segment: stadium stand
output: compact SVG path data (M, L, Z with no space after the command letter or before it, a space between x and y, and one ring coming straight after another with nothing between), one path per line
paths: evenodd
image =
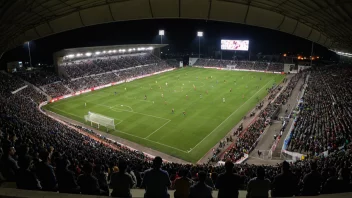
M25 85L20 79L1 73L0 115L1 147L3 151L0 163L0 180L16 182L18 189L53 191L99 195L109 195L109 183L116 175L119 168L122 173L131 175L133 185L127 186L125 190L132 188L143 188L147 183L148 168L163 169L166 179L173 183L166 182L164 188L174 189L178 190L177 180L181 178L188 178L190 185L199 181L197 175L205 173L205 182L211 189L219 189L219 198L224 193L238 193L238 189L245 189L250 185L257 175L258 166L245 164L234 165L229 161L223 166L165 163L161 164L160 159L152 159L141 152L133 150L105 138L88 129L79 126L57 121L40 112L38 108L38 102L46 99L37 90L30 86L14 94L10 91ZM307 160L288 163L277 166L261 166L265 171L265 178L272 182L272 192L274 196L315 195L322 193L351 192L351 168L352 156L348 145L351 139L351 104L352 94L350 88L350 77L352 73L350 68L330 68L324 70L312 71L302 106L305 110L297 123L291 145L295 149L304 149L308 152L314 152L314 156L328 148L330 155L326 157L316 157L315 161ZM223 158L226 160L235 161L253 149L255 142L263 131L276 110L283 104L300 78L304 77L305 73L294 76L286 87L275 87L267 91L272 95L276 95L281 91L280 95L275 99L271 97L272 102L261 112L257 119L239 138ZM112 80L116 80L148 74L165 69L170 67L164 61L140 67L133 67L112 73L107 73L100 76L86 77L71 81L64 81L75 90L79 90L87 88L73 84L84 84L93 80L92 86L103 84ZM222 182L223 173L226 168L229 175L233 169L237 173L238 181L237 186L230 188ZM42 86L48 92L57 90L59 93L66 92L63 82ZM92 183L86 182L85 177L96 183L95 188L86 189ZM285 181L291 185L283 185L281 180L283 175L288 175ZM309 135L308 147L301 143ZM340 145L344 145L345 150L337 151ZM153 182L156 178L148 176L149 182ZM260 69L265 64L259 64Z
M235 66L235 69L240 69L253 70L264 71L283 72L284 68L284 67L283 63L270 62L252 61L241 61L229 60L209 59L205 59L199 58L194 64L195 66L208 67L221 67L225 68L228 66Z

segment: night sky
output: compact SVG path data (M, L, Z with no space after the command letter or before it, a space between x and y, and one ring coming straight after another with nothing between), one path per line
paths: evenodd
M67 48L83 47L105 45L132 44L143 44L160 43L160 36L158 36L158 29L165 29L165 35L162 42L169 45L165 50L169 49L168 53L182 53L187 54L198 53L198 39L196 35L197 31L204 31L204 36L201 40L201 53L206 57L214 56L214 51L220 51L220 39L227 39L250 40L250 44L249 49L252 55L259 53L269 55L283 53L303 54L309 57L311 49L311 42L301 38L277 31L263 28L231 23L220 22L199 20L177 19L167 19L157 20L154 19L150 20L145 20L120 22L91 26L73 30L54 35L37 40L31 42L32 64L40 63L52 64L52 54L57 51ZM7 62L20 60L21 61L29 61L27 46L22 45L17 48L6 52L0 62L2 70ZM328 60L332 59L336 59L336 55L320 45L316 44L314 47L314 54ZM230 59L233 52L226 52L222 54L224 59Z

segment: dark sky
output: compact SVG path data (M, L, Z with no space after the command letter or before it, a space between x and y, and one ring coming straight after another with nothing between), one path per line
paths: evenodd
M163 43L169 44L170 52L180 52L197 53L198 49L198 41L196 35L197 31L204 31L204 36L201 41L201 46L202 52L207 56L211 55L216 50L220 50L220 39L246 39L250 40L250 48L251 54L256 54L260 52L267 55L274 54L292 52L290 53L310 55L311 45L310 41L278 31L262 28L238 24L221 22L199 20L177 19L164 19L154 20L144 20L112 23L92 26L69 31L54 35L31 42L32 62L35 63L42 62L50 64L52 61L52 54L57 51L67 48L82 47L104 45L129 44L141 44L160 43L160 38L158 35L158 29L165 29L165 35L163 38ZM17 60L28 61L28 49L24 46L21 46L6 53L5 53L1 61L3 69L4 63ZM315 54L327 59L334 58L334 54L318 44L314 48Z

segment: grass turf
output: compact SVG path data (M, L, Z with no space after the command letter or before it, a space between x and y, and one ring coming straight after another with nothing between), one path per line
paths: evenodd
M265 73L230 71L196 68L183 68L176 70L91 92L46 105L44 108L69 118L85 123L84 117L89 111L107 116L115 119L116 129L109 133L188 161L195 163L200 159L217 143L257 104L258 100L264 98L267 94L266 88L270 87L282 81L284 75ZM174 107L175 112L171 113ZM186 114L182 115L185 110ZM101 130L105 131L102 126Z

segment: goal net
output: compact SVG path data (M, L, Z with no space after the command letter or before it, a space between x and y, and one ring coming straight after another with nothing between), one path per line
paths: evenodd
M106 127L106 129L115 129L114 119L106 116L101 115L96 113L90 112L87 113L89 114L84 116L86 122L91 122L91 127L93 124L97 124L99 129L100 125Z

